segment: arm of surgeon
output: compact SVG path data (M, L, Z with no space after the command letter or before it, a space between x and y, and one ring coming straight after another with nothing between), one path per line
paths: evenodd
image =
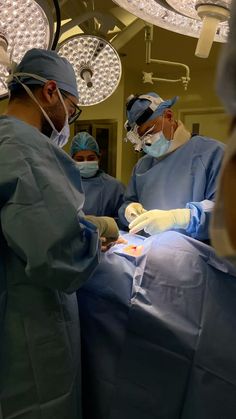
M227 230L230 240L231 244L236 251L236 191L236 156L234 156L227 164L225 168L222 180L223 198L224 202L225 222Z

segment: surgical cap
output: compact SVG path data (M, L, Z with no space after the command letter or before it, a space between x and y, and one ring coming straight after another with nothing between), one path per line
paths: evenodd
M99 148L98 144L94 138L95 137L91 136L88 132L79 132L73 139L71 145L70 151L70 155L73 157L75 153L80 152L78 151L85 150L94 151L98 156L99 154Z
M127 106L127 117L129 126L132 128L135 124L140 125L143 123L156 118L158 116L162 115L165 109L169 108L174 105L178 98L177 96L172 99L164 100L157 94L152 92L146 94L138 96L135 101L135 97L131 98L131 101L133 101L133 105L129 106L130 101L128 101ZM144 96L150 96L156 99L156 103L160 102L157 106L156 110L153 113L140 123L138 121L143 114L149 107L152 101L141 97Z
M230 115L236 116L236 1L232 1L231 10L231 15L229 27L230 27L228 39L228 42L223 48L219 62L217 72L217 77L216 88L218 95L223 103L226 110Z
M14 73L30 73L44 78L48 80L54 80L57 84L58 88L78 98L79 97L74 69L68 60L58 55L57 52L50 50L46 50L34 48L26 52L20 63L16 67L13 74L13 80L9 82L9 88L12 92L18 85L17 80L14 80ZM22 82L28 85L32 84L34 85L38 84L42 86L43 82L28 76L18 76Z

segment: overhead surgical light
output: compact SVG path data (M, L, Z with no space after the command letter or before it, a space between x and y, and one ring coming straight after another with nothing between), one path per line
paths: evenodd
M196 51L196 55L205 58L209 55L210 50L213 40L220 42L226 42L228 31L228 22L230 5L232 0L113 0L113 2L140 18L157 26L182 34L199 38L200 37Z
M79 34L66 39L58 48L58 53L69 60L73 66L76 74L79 94L79 105L84 106L88 106L97 104L108 98L117 89L121 76L121 64L119 56L117 52L110 43L103 39L94 35Z
M0 0L0 72L1 76L0 91L0 97L4 97L8 94L4 79L8 76L9 72L8 69L12 60L15 62L19 62L27 50L34 48L39 48L48 49L51 45L53 37L53 19L47 3L43 0Z

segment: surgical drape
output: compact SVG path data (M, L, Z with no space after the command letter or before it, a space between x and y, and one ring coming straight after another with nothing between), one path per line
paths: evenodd
M233 266L216 256L211 247L189 237L176 232L166 232L146 239L130 235L126 236L130 244L144 245L142 256L135 257L128 255L124 250L127 245L117 245L104 255L103 259L88 282L81 287L78 294L82 336L83 393L84 419L91 419L201 419L233 419L236 415L236 360L235 347L236 343L235 330L236 304L236 272Z

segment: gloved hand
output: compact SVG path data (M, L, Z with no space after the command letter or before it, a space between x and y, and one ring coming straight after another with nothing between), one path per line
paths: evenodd
M168 230L181 228L186 229L190 221L190 209L175 209L173 210L150 210L139 216L133 221L129 224L130 233L137 233L142 230L151 235L159 233Z
M83 217L92 223L98 228L100 237L107 238L105 239L110 239L113 241L117 240L119 236L119 230L117 225L114 219L110 217L105 216L99 217L90 215L86 215Z
M137 218L135 217L137 217L145 212L147 212L146 211L140 203L134 202L128 205L125 210L125 217L129 223L134 220Z
M117 240L115 240L103 237L100 237L101 247L101 251L104 252L105 252L111 248L109 247L111 247L117 244L124 244L129 243L121 236L119 236Z

